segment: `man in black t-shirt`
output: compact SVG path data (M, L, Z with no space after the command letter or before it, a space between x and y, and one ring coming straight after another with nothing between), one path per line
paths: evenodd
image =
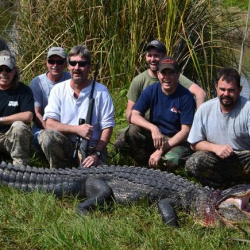
M33 136L30 127L30 123L34 116L34 102L32 92L30 88L19 81L19 70L15 63L15 60L8 50L0 51L0 152L4 152L8 154L12 157L14 165L25 165L29 164L30 158L29 153Z

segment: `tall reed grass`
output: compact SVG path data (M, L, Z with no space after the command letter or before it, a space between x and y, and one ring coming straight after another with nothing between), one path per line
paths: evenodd
M208 93L210 98L214 74L218 67L232 65L236 62L232 52L236 42L235 35L239 36L238 32L240 24L235 13L228 14L227 9L219 6L219 1L215 0L122 0L95 0L91 1L75 0L62 1L58 0L39 0L35 1L29 0L21 0L18 5L13 26L14 33L5 32L5 38L9 41L14 41L17 47L18 55L18 62L21 68L25 70L22 75L23 81L27 83L35 76L45 71L45 55L50 46L64 46L67 51L76 44L86 44L92 52L94 59L100 59L101 67L99 75L100 80L111 89L127 89L133 77L145 69L144 57L143 53L147 42L153 39L161 39L166 45L168 54L176 57L179 61L185 75L202 86Z

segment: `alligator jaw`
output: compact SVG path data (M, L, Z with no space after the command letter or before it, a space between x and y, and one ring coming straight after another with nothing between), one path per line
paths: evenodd
M250 211L249 202L250 194L250 190L249 186L245 185L239 185L232 188L226 190L221 193L222 196L220 200L216 203L215 210L217 215L221 221L227 225L244 224L250 225Z

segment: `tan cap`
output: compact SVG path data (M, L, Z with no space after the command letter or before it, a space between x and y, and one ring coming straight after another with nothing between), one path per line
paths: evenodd
M66 54L65 50L61 47L54 47L50 48L48 52L47 57L48 58L53 55L56 55L60 56L60 57L65 59L66 58Z

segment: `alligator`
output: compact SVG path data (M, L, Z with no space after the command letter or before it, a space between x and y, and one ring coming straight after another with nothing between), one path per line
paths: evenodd
M32 191L36 190L46 192L53 192L56 196L71 195L77 195L86 199L77 206L77 212L84 214L89 213L92 209L105 203L114 200L118 202L130 202L138 200L146 196L150 202L156 202L160 213L164 222L169 226L178 227L178 220L174 208L179 207L190 213L193 213L205 226L215 226L217 222L221 222L227 225L234 225L241 222L248 225L250 221L250 210L249 206L250 186L245 184L235 186L225 190L218 190L207 187L203 187L180 176L158 170L128 166L102 166L86 168L49 169L26 166L16 166L9 163L2 162L0 165L0 180L1 184L26 191Z

